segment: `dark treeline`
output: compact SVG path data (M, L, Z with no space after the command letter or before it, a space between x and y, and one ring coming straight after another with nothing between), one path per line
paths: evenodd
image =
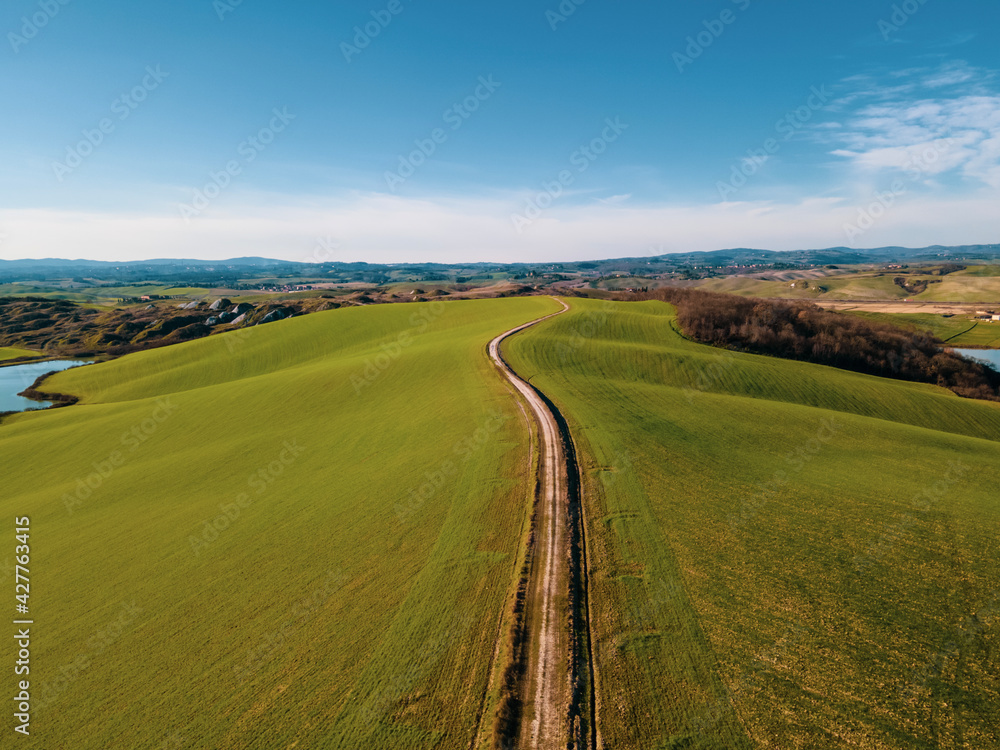
M873 322L858 317L824 310L809 302L749 298L685 289L668 288L635 295L632 299L659 299L675 305L678 311L678 321L685 335L700 342L738 350L816 363L880 376L944 386L964 397L1000 401L1000 372L945 351L945 344L928 333L910 332L892 325Z

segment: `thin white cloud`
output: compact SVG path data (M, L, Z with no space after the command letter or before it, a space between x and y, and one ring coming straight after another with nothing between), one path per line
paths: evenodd
M856 222L866 206L836 198L818 197L794 203L742 202L695 206L583 205L557 203L519 234L509 218L519 207L517 194L487 199L451 198L417 200L372 193L340 199L303 199L292 205L258 201L208 215L189 224L171 216L136 214L107 214L41 210L0 210L0 232L7 232L0 258L81 257L109 260L132 260L159 257L219 259L253 255L299 261L320 260L355 262L441 261L537 262L705 250L751 245L779 250L846 245L845 226ZM989 190L973 198L939 199L915 195L900 196L854 246L957 244L995 242L999 226L994 214L999 192Z
M888 74L893 84L885 84L873 76L854 76L841 83L847 92L835 102L836 111L853 110L849 117L839 116L843 128L813 128L819 139L836 146L829 153L846 161L857 170L856 180L867 185L877 173L887 171L906 172L912 181L931 185L937 177L952 174L965 180L972 186L1000 187L1000 160L995 141L1000 129L1000 94L993 87L995 72L973 67L962 61L949 61L936 68L912 68Z
M632 193L615 195L606 198L600 198L596 200L601 203L607 205L617 205L625 203L632 198Z

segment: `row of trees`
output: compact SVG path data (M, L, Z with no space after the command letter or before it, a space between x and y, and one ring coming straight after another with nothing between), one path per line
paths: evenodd
M812 362L875 375L944 386L965 397L1000 401L1000 372L945 350L944 343L927 333L915 332L849 315L824 310L809 302L746 298L687 289L667 288L636 295L635 299L660 299L676 306L680 325L685 334L696 341L738 350Z

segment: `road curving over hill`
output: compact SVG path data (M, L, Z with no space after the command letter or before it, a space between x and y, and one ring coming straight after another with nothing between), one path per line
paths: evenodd
M503 742L516 738L515 747L534 750L595 748L595 709L592 699L593 672L586 593L586 555L575 453L565 422L547 397L512 370L501 354L501 344L510 337L571 309L558 298L563 310L502 333L489 343L489 356L531 409L538 426L538 470L532 539L521 585L524 595L519 638L521 652L513 657L521 662L514 668L517 709L513 720L515 725Z

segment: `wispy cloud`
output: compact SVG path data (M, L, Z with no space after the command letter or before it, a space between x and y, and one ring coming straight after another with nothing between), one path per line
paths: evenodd
M784 203L761 201L679 206L592 203L555 206L520 235L511 225L510 214L517 209L519 195L514 193L486 198L441 197L416 199L380 194L357 194L340 199L275 196L258 196L188 224L166 215L67 212L55 210L0 211L0 228L8 233L1 257L88 257L113 261L159 257L198 257L212 259L256 255L302 261L313 259L318 238L333 238L338 249L325 260L388 262L421 260L442 261L538 262L754 246L780 250L844 245L843 225L856 219L856 205L841 198L819 197ZM995 192L974 197L944 198L917 196L898 205L864 236L866 246L981 243L996 241Z
M919 171L922 181L929 184L936 178L948 174L962 178L972 187L985 185L1000 189L1000 152L996 143L1000 130L1000 95L997 91L995 72L971 66L963 61L949 61L935 68L911 68L877 76L856 76L841 82L845 93L832 105L844 127L815 129L818 137L832 146L830 153L856 168L862 180L884 170Z

